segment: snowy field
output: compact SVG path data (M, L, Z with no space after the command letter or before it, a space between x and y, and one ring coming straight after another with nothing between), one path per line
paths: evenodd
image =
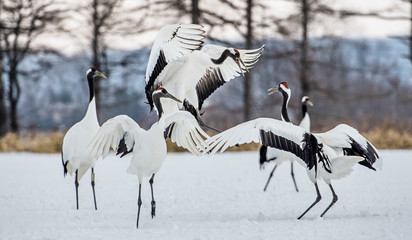
M314 200L316 196L313 184L309 181L303 168L296 163L295 174L300 193L295 192L290 174L290 164L284 164L278 167L266 193L262 191L272 165L267 166L264 171L259 170L257 152L219 154L212 156L197 157L186 154L170 154L155 178L155 198L157 202L157 217L150 219L150 187L146 178L142 190L143 202L139 229L135 229L138 184L136 176L126 174L129 158L121 159L111 156L96 165L96 188L98 211L94 210L89 173L81 180L79 192L80 210L75 209L75 190L72 176L63 177L60 154L4 153L0 153L0 239L145 239L329 239L412 239L412 151L381 151L384 160L382 170L375 172L359 165L355 166L355 170L349 177L333 182L339 200L323 218L318 217L331 201L331 194L326 184L320 182L320 189L324 199L301 220L296 219Z

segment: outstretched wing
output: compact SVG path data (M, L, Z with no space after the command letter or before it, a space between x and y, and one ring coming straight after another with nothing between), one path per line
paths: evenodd
M204 33L203 26L195 24L176 24L163 27L159 32L153 45L151 51L146 71L146 87L145 87L147 99L152 109L153 107L153 102L151 98L153 91L156 90L155 81L158 76L169 62L179 58L184 55L200 48L203 43Z
M278 150L291 153L298 159L302 160L307 166L310 169L317 164L318 143L315 137L311 134L306 132L301 128L289 123L280 121L275 119L263 118L260 118L242 123L212 137L207 141L213 154L218 151L223 152L229 147L235 146L237 144L241 144L253 142L260 143Z
M89 144L84 154L86 154L90 157L98 158L101 156L106 157L110 149L118 150L118 154L123 152L122 156L132 151L135 142L137 141L136 137L143 131L140 127L134 120L129 117L125 115L120 115L115 117L108 120L101 126L96 135L93 139Z
M175 142L178 146L183 147L189 150L192 154L199 155L206 152L207 148L207 144L204 140L209 138L208 134L203 131L199 125L197 121L189 112L185 111L179 111L165 116L165 138L170 138L172 142Z
M365 138L359 133L357 129L345 124L340 124L334 128L324 133L315 134L323 143L333 148L342 148L344 155L351 156L358 156L363 157L366 159L358 163L371 169L375 170L375 167L381 168L382 161L376 148Z
M196 85L196 89L198 97L198 109L200 110L204 101L218 88L227 82L234 78L238 76L242 73L237 63L233 59L229 57L221 64L210 67ZM264 45L257 49L248 50L242 49L238 49L240 57L248 69L253 68L259 59L264 49ZM207 54L214 59L218 58L226 48L221 46L215 45L206 45L200 50ZM242 71L247 71L242 65Z

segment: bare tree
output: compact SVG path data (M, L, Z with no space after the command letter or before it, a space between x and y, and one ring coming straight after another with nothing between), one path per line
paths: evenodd
M0 22L0 137L4 135L7 131L7 112L5 104L5 95L4 97L5 92L3 78L3 43L2 38L3 25L1 21ZM1 20L2 6L2 2L0 2L0 18Z
M250 74L251 73L245 75L244 82L244 121L250 120L251 116L252 89L251 87L253 86L252 82L252 78ZM253 45L253 19L252 12L254 4L253 0L247 0L246 13L246 24L247 28L245 38L245 45L246 49L252 49Z
M141 33L151 28L145 27L143 23L146 16L145 10L148 8L149 4L144 1L137 6L131 7L126 7L123 0L91 0L90 6L83 8L87 10L84 13L90 23L91 28L87 37L90 42L90 47L92 54L91 64L98 69L108 75L110 74L110 69L109 65L116 64L108 61L108 37L115 35L128 36L132 34ZM100 79L96 79L95 84L95 92L97 112L100 120L101 118L103 99L102 94L103 88Z
M2 13L1 17L2 27L3 49L5 60L5 72L8 78L8 97L10 109L10 116L11 132L19 132L18 113L17 109L20 96L22 91L19 77L24 73L20 66L24 59L29 55L38 52L46 52L52 50L47 47L38 48L34 49L31 44L46 31L60 22L61 18L61 10L57 9L53 0L38 2L27 0L19 0L15 1L7 0L2 2Z
M191 1L192 3L191 11L192 19L192 23L197 24L198 24L201 22L199 21L201 13L199 7L199 1L201 0L193 0Z

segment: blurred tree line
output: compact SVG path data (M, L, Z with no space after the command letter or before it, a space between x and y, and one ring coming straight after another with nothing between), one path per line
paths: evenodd
M219 128L224 129L238 122L261 116L279 117L280 97L268 97L265 90L282 81L289 82L293 92L290 104L292 113L298 123L300 98L305 95L309 95L316 106L311 110L315 129L330 127L342 121L367 129L385 124L400 125L412 129L410 101L412 89L410 63L405 67L405 59L412 61L412 27L409 35L392 37L386 40L354 39L333 35L334 24L352 18L375 18L390 21L411 22L412 0L397 0L387 9L362 11L336 4L336 0L236 0L143 0L137 1L115 0L93 0L73 2L54 0L1 0L0 8L0 136L9 131L18 132L22 127L20 123L25 122L23 128L46 128L63 126L63 130L81 118L87 106L87 89L85 73L89 66L94 66L110 77L106 80L99 80L96 85L96 98L100 123L119 113L127 114L145 124L152 121L143 95L144 73L151 46L142 39L154 39L154 35L162 26L177 23L198 23L205 26L208 42L232 47L252 49L267 44L259 64L242 79L236 79L217 91L205 104L205 119ZM402 42L408 50L403 59L384 50ZM131 43L138 45L146 44L146 48L135 50L118 50ZM68 49L76 48L76 54L67 54ZM45 117L51 124L40 123ZM315 34L320 28L323 34ZM398 73L401 68L405 73Z

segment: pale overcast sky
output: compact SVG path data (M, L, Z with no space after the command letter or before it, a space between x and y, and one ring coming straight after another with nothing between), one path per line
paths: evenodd
M405 35L410 33L410 23L407 21L387 21L375 18L357 17L348 19L344 21L336 18L326 19L321 19L321 25L313 24L310 29L310 36L313 37L321 36L325 34L332 34L340 36L353 37L385 37L391 35ZM367 12L393 8L398 9L391 14L398 16L408 16L410 9L408 3L401 3L401 0L331 0L327 2L333 7L337 8L354 10ZM107 41L110 47L120 49L134 49L143 46L150 46L158 31L153 32L142 35L129 37L121 36L113 36ZM275 14L278 16L286 16L292 10L294 5L286 0L259 0L270 7L264 14L255 9L254 16L257 21L265 21L265 16ZM79 52L82 48L87 49L87 42L83 39L67 40L67 35L60 38L47 39L48 42L53 41L51 44L58 46L67 53ZM219 38L223 38L227 40L240 40L240 36L236 32L228 29L218 31ZM216 0L200 0L201 7L208 5L217 5ZM75 22L75 17L71 22L77 31L84 26L84 23ZM126 4L131 4L135 5L141 3L140 1L130 0L126 0ZM216 11L221 11L228 12L223 9L216 8ZM174 22L165 22L164 25L174 24ZM267 35L274 37L269 32ZM191 20L187 19L188 23ZM80 1L84 4L84 1Z

